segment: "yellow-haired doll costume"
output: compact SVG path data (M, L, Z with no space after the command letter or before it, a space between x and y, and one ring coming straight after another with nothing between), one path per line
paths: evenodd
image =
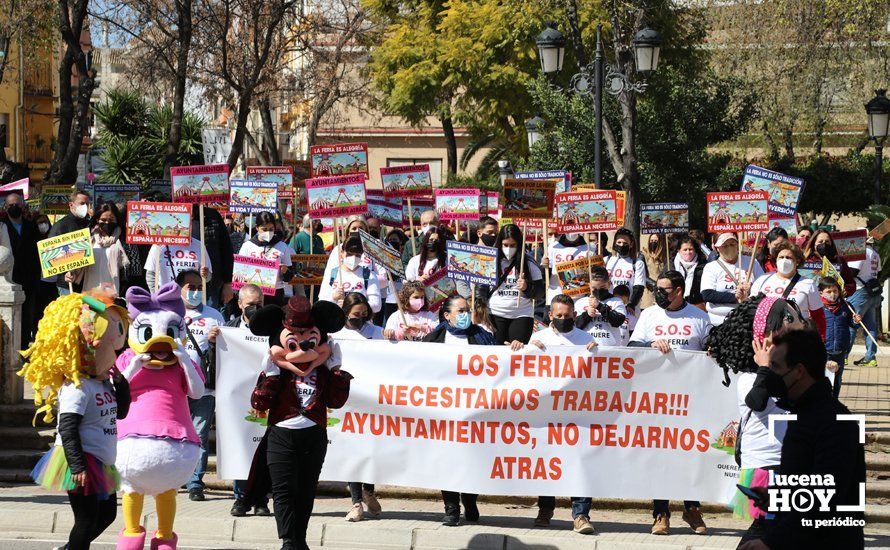
M34 386L37 414L44 413L44 422L54 421L53 411L58 410L56 443L41 459L31 474L37 483L49 489L67 491L75 521L70 533L67 548L85 548L114 521L116 513L116 493L120 479L115 468L117 437L116 420L125 417L129 404L128 382L113 369L117 352L125 347L129 318L126 309L113 303L112 296L99 292L86 294L70 294L59 298L48 306L40 323L34 343L22 354L27 362L19 373Z

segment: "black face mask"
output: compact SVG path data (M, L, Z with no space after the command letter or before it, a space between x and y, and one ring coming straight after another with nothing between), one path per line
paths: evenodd
M437 251L438 247L438 242L436 241L428 241L426 244L426 249L431 252L433 252Z
M594 289L594 292L596 296L599 300L604 300L608 298L609 296L609 292L607 288L597 288L599 289Z
M400 247L400 241L396 240L391 240L387 242L391 248L398 250Z
M111 235L117 227L117 223L106 223L102 222L104 223L98 223L99 227L107 234L105 235Z
M6 211L10 218L18 218L22 216L23 210L21 206L17 204L14 204L7 207Z
M618 245L614 245L614 252L621 256L626 256L629 254L630 250L630 245L626 244L622 244Z
M489 234L482 234L480 237L481 242L486 246L491 247L495 245L497 236Z
M246 306L243 310L243 316L249 321L259 308L258 304L251 304Z
M571 332L574 326L574 319L552 319L551 322L553 326L558 332L562 333L566 333Z
M826 243L820 243L816 245L815 249L817 253L821 256L824 256L829 255L830 251L830 246Z
M351 317L347 319L347 324L352 328L356 330L360 330L366 323L367 319L363 317Z
M670 293L661 289L657 289L654 294L654 298L657 305L663 309L667 309L671 304L671 300L669 297Z

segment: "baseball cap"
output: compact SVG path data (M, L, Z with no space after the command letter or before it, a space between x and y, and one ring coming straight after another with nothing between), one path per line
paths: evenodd
M734 233L729 232L723 233L719 235L715 243L715 247L719 247L723 246L726 242L730 240L734 240L738 242L737 236Z

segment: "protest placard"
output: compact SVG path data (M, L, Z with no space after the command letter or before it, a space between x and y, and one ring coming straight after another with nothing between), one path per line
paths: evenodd
M368 167L368 148L366 143L346 143L342 144L330 144L310 146L310 156L312 168L312 178L355 174L364 174L367 178L369 174Z
M375 238L363 230L359 230L359 235L362 242L363 252L376 264L382 267L391 273L397 280L405 278L404 266L402 262L400 253L387 245L382 241Z
M334 218L366 213L368 209L366 197L365 178L364 174L351 174L353 175L313 178L306 181L306 187L309 213L314 218L330 217Z
M180 203L133 201L127 203L126 243L136 245L149 245L188 246L190 242L191 214L191 205Z
M94 210L100 205L105 202L111 202L117 205L125 204L131 201L137 201L140 199L141 187L137 184L95 184L93 187L93 206Z
M869 235L877 241L881 240L888 234L890 234L890 219L886 219L869 232Z
M40 260L42 275L45 278L88 266L95 263L89 228L85 228L80 230L63 234L36 242Z
M232 147L232 141L231 130L225 127L217 128L206 127L202 129L202 145L204 161L206 165L219 164L227 164Z
M369 215L379 219L383 225L394 227L402 227L404 222L403 203L403 199L398 198L386 199L381 191L377 191L372 194L372 190L368 190L367 195Z
M277 195L279 187L278 183L274 182L233 179L229 181L230 187L229 210L234 213L247 214L255 214L261 212L269 212L274 213L278 211L278 204Z
M788 235L788 240L794 241L798 234L797 222L795 218L777 217L770 216L769 225L770 229L777 228L781 228L785 230Z
M553 217L553 209L555 190L561 180L551 179L540 180L507 178L504 183L504 193L505 197L502 216L508 218L529 218L544 219Z
M383 191L386 197L391 198L399 197L403 198L428 197L432 195L432 186L429 164L419 164L389 167L384 167L380 169Z
M435 208L439 218L441 221L464 220L478 220L480 208L480 190L469 188L460 189L454 188L436 189L434 193Z
M622 227L625 223L626 207L626 191L616 190L616 216L618 227Z
M278 188L277 200L294 199L294 170L292 166L248 166L245 171L247 180L254 181L259 181L276 184Z
M403 228L409 228L412 222L415 226L419 226L422 213L424 212L434 210L434 204L432 198L428 199L411 199L410 210L409 207L408 200L404 199L402 203L403 215Z
M306 285L321 285L323 280L323 276L328 258L327 254L297 254L291 256L292 265L292 269L295 273L289 284L295 285L299 284Z
M499 220L501 216L499 202L499 193L495 191L484 192L484 199L480 197L480 216L488 216Z
M689 231L689 203L680 203L666 202L664 203L654 203L640 204L640 215L641 233L648 234L666 234L684 232Z
M618 228L616 195L614 190L604 190L602 191L588 191L561 193L556 195L557 229L559 233L583 233L614 230Z
M280 264L277 260L270 260L242 255L234 255L234 263L232 279L232 290L236 291L247 284L253 284L257 286L262 290L263 294L273 296L276 292L276 285L278 280Z
M571 172L563 170L545 170L543 171L518 172L513 175L517 179L535 179L539 180L546 179L558 180L555 187L555 193L562 193L572 191L572 177Z
M436 312L448 297L457 294L457 290L455 282L447 276L447 268L443 267L432 274L424 283L426 287L425 291L428 308L431 311Z
M764 191L754 191L750 192L707 192L708 224L708 232L715 233L734 231L768 231L769 227L768 194Z
M48 215L66 215L70 212L69 205L71 195L73 191L73 187L69 185L43 185L41 189L40 202L41 206L40 209L41 213Z
M748 165L745 171L741 191L766 191L769 196L769 211L771 216L792 217L796 214L797 208L804 185L804 180L797 177L790 176L753 165Z
M555 264L555 268L560 286L563 294L572 297L576 297L586 295L590 293L590 266L604 266L604 261L601 255L595 255L593 256L580 258Z
M24 199L29 199L29 178L24 178L19 180L0 186L0 194L6 194L14 192L22 194Z
M866 259L866 241L868 237L867 229L863 228L855 230L835 232L831 233L831 237L834 242L837 254L847 261L860 261Z
M446 242L447 256L447 275L451 280L462 281L473 284L489 285L493 287L497 284L497 248L489 247L450 240Z
M162 179L152 179L146 184L141 194L142 199L150 200L156 202L172 202L172 196L171 181Z
M186 166L172 167L170 172L172 183L172 198L174 202L195 203L200 203L204 204L217 202L226 203L229 199L228 164L216 164L214 165Z

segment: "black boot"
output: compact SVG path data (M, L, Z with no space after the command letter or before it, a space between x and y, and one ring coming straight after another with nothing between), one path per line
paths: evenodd
M464 517L469 522L477 522L480 516L477 504L477 495L469 494L465 494L461 493L461 499L464 509Z
M460 523L460 508L456 506L446 506L445 511L445 515L442 520L442 524L445 526L458 526Z

